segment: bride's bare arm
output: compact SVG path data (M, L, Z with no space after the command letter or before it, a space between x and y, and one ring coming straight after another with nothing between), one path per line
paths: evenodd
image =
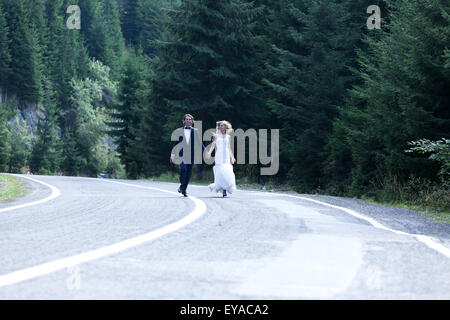
M228 141L227 145L229 154L231 159L231 163L234 164L235 160L236 161L233 154L231 149L231 145L230 140L232 139L228 139Z

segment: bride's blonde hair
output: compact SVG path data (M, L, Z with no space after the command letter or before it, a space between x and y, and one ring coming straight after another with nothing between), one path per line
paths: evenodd
M221 132L219 128L220 124L223 123L226 127L226 134L230 134L233 130L232 126L231 125L228 121L224 120L220 121L217 121L216 124L216 134L220 134Z

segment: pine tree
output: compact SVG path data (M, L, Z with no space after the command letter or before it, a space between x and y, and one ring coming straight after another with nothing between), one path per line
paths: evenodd
M83 38L87 46L90 57L92 57L91 45L94 38L92 34L92 25L96 15L97 15L98 1L84 0L78 0L78 4L82 13L80 29Z
M327 143L332 130L332 122L338 113L337 106L343 103L347 90L353 83L355 78L350 72L348 68L355 65L356 59L354 47L358 46L362 35L361 28L355 27L350 6L355 1L307 1L295 3L288 1L280 1L278 10L273 10L273 20L277 22L273 48L275 55L270 57L264 82L270 90L268 104L282 126L281 158L289 164L289 179L304 191L306 191L328 184L325 172L328 159Z
M88 75L89 61L88 53L83 43L82 34L78 29L67 29L64 20L60 17L64 17L68 4L73 2L59 0L48 4L47 11L50 18L48 20L48 27L50 36L49 55L50 60L49 73L55 93L55 101L57 108L59 125L64 136L66 129L70 131L73 124L76 120L76 113L73 109L70 101L70 97L73 93L71 82L74 78L83 78Z
M123 0L121 27L124 37L126 41L129 45L134 45L134 46L138 45L138 39L140 31L138 25L138 14L139 10L138 5L139 0Z
M85 25L88 31L83 31L87 40L89 56L98 60L111 68L112 79L118 80L124 56L124 41L120 27L119 13L117 5L114 1L103 0L87 6L88 10L88 21L83 26L83 18L81 28ZM80 1L80 5L85 3L84 1Z
M136 25L138 32L138 36L134 40L135 35L129 38L131 42L136 41L135 47L142 48L143 52L148 55L153 57L159 54L157 48L154 44L154 41L161 39L166 17L163 13L160 8L169 5L166 1L144 0L137 0Z
M304 17L307 7L305 3L287 1L283 0L275 2L268 0L259 2L266 7L268 21L259 27L259 33L264 35L266 45L264 49L265 55L265 67L262 82L268 88L264 92L264 99L273 114L270 123L276 128L280 128L280 161L281 165L279 175L286 177L290 169L297 160L295 153L295 140L299 131L297 120L302 115L297 108L299 101L297 94L302 80L298 76L300 70L304 67L299 58L308 51L304 44L299 41L299 36L305 27Z
M214 124L217 119L228 119L237 127L246 127L250 121L263 113L258 98L261 89L257 84L255 80L259 71L253 57L255 53L255 49L251 41L250 24L258 13L251 5L240 1L196 1L191 0L182 2L180 9L171 12L167 28L170 32L160 44L159 49L162 54L158 67L156 80L151 86L162 100L155 103L161 105L168 105L170 112L169 122L171 127L175 123L179 123L181 118L184 113L190 112L207 124Z
M4 105L0 104L0 172L8 172L8 167L10 155L11 147L9 138L10 134L7 126L7 122L9 118L10 114L9 109Z
M36 36L37 41L39 45L39 53L41 63L46 66L44 59L45 52L47 51L48 38L48 33L46 27L46 16L45 7L48 0L35 0L27 2L27 8L29 12L29 25L31 29L35 30Z
M125 56L124 57L125 49L125 43L120 24L119 10L116 2L114 1L104 0L104 3L102 7L102 11L107 28L107 42L109 45L109 53L106 54L110 57L110 61L104 61L104 64L110 67L111 73L111 78L115 80L119 79L121 74L121 70Z
M132 51L126 60L124 74L120 86L120 90L117 103L111 114L114 121L108 123L111 129L108 133L115 138L114 141L117 146L117 151L120 155L121 163L125 166L125 170L130 178L136 178L142 171L142 166L141 157L137 151L136 140L137 131L140 125L142 113L145 105L145 101L142 96L142 92L145 88L149 70L146 66L148 63L147 59L140 54L135 55ZM132 165L134 170L130 170ZM135 164L131 165L132 161Z
M448 32L449 22L445 17L445 12L449 12L450 6L446 1L420 2L403 1L386 1L389 11L389 24L367 39L368 51L359 53L359 76L363 83L353 88L349 102L345 105L335 126L349 147L353 164L351 193L356 196L377 188L381 188L391 180L404 181L411 175L433 178L439 168L425 159L411 156L404 152L408 142L425 138L432 140L437 140L450 134L449 112L450 96L448 92L449 80L445 70L445 53L449 43Z
M39 119L36 136L36 140L34 141L30 158L30 164L29 164L31 172L42 174L55 174L59 171L60 159L60 144L57 129L57 113L56 92L49 87L47 87L44 103L41 110L41 115Z
M77 147L77 143L76 139L72 133L73 132L66 132L63 142L61 157L61 170L65 175L74 176L80 174L82 168L86 165L87 161L81 156L79 148Z
M58 68L58 64L61 63L60 49L61 42L63 39L64 24L63 19L63 0L56 0L54 1L46 1L45 5L46 27L45 25L46 37L46 48L44 58L47 67L46 74L55 84L58 82L58 73L62 71Z
M10 50L11 58L9 80L9 86L13 92L17 94L20 99L31 102L36 102L40 100L42 93L42 67L39 55L40 51L38 40L37 30L30 28L29 20L29 13L25 7L24 0L5 0L5 8L9 30Z
M144 57L139 58L140 61L147 60L148 70L145 75L141 80L140 88L136 90L136 94L139 98L136 108L138 123L131 127L131 131L134 136L134 140L130 141L127 153L129 157L130 168L126 171L129 177L146 176L157 176L166 171L167 167L166 163L168 154L170 153L171 144L163 138L167 123L167 109L151 102L160 100L157 90L152 89L151 83L157 82L157 76L154 71L161 61L157 57L149 60Z
M160 57L153 59L154 73L150 78L150 87L141 125L137 139L137 146L146 162L144 166L145 174L158 174L166 160L171 148L170 135L175 128L180 125L183 114L190 113L202 120L205 126L213 126L218 119L227 119L237 128L245 128L256 119L264 114L264 110L261 106L259 96L261 89L256 80L259 70L254 58L256 50L251 36L251 23L259 12L250 4L240 1L190 1L182 1L181 6L169 12L167 23L167 31L163 35L162 40L156 41ZM161 140L161 132L165 132Z
M9 172L16 173L22 173L21 170L23 168L28 164L29 157L31 152L31 135L27 126L26 121L22 119L17 115L14 120L9 124L10 132L10 145L15 147L11 149L9 161Z
M170 0L125 0L119 1L120 5L121 27L124 38L128 47L132 47L136 49L141 48L146 55L154 56L158 54L157 48L153 42L156 40L160 39L166 22L166 17L164 11L173 9L176 4Z
M8 34L9 30L6 21L5 15L0 2L0 92L7 87L7 82L9 75L9 66L11 59L9 44Z

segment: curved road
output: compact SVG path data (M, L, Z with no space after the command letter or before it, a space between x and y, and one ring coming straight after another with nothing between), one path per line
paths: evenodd
M157 182L95 179L71 177L30 176L46 186L19 175L28 184L29 194L11 203L0 204L0 299L450 299L450 235L445 228L437 233L408 231L395 221L389 226L390 216L369 217L355 209L346 211L342 205L330 205L293 194L276 194L239 190L228 198L223 198L210 192L206 186L189 185L188 192L192 197L184 198L176 192L178 184ZM430 230L429 222L415 220L410 224L420 230Z

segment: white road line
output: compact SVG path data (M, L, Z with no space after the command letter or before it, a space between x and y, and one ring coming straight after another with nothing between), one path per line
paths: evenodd
M300 199L316 203L327 206L333 208L341 210L357 218L364 220L368 222L375 227L381 229L395 233L401 235L411 236L416 238L419 241L425 244L429 247L450 258L450 249L443 245L437 242L432 237L424 235L407 233L405 232L389 228L378 222L372 218L363 215L353 210L347 208L334 205L324 202L304 197L285 194L276 193L262 192L255 191L256 193L260 193L262 195L283 196Z
M40 204L50 201L56 198L60 195L60 193L59 189L51 185L41 181L25 176L18 175L12 174L4 174L6 175L15 176L26 179L30 180L43 185L51 189L51 194L47 197L41 200L31 202L19 205L4 208L0 209L0 213L14 210L23 208Z
M54 272L66 268L120 252L127 249L137 246L150 241L177 230L187 225L197 219L206 212L206 205L203 201L191 196L188 198L195 203L195 208L187 216L176 222L142 235L107 246L66 258L56 260L36 266L20 270L0 276L0 287L10 285ZM105 181L140 188L159 191L178 195L178 193L173 192L158 188L141 186L132 184L107 180L102 180Z

